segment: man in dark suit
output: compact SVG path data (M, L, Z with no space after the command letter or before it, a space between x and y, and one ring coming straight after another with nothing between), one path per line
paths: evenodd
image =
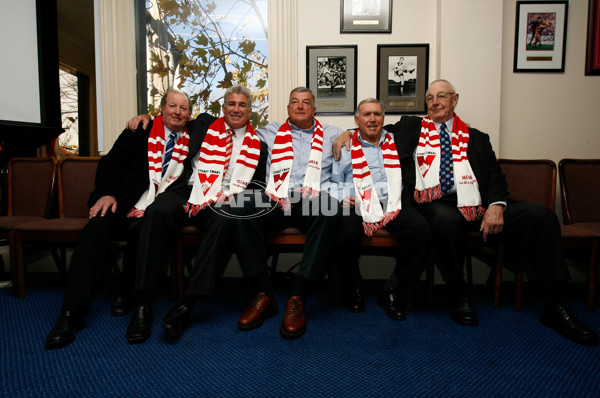
M190 224L196 225L205 237L197 252L192 274L183 301L172 308L165 316L162 323L168 335L173 338L178 338L188 324L193 307L198 298L214 295L217 279L223 272L231 255L233 231L233 218L227 216L228 206L222 202L230 195L242 195L257 187L253 180L264 184L267 155L267 149L249 123L252 108L250 93L246 87L234 86L226 91L222 108L225 117L217 119L204 113L195 121L202 124L201 133L191 138L189 156L184 162L185 170L169 191L163 194L145 210L138 252L135 287L133 296L135 308L125 336L130 344L142 343L150 336L153 315L151 305L162 269L168 263L171 241L177 228ZM133 118L131 123L135 124L142 119Z
M540 286L546 305L539 321L579 344L598 345L598 334L579 320L572 311L561 303L561 296L570 277L562 251L560 226L556 213L545 207L509 199L506 183L487 135L475 129L467 127L454 112L459 96L450 82L436 79L429 87L426 94L428 113L427 118L403 117L397 124L384 127L395 134L405 182L403 193L412 193L412 199L417 202L417 208L429 221L433 229L435 249L440 270L448 286L450 295L450 313L453 320L461 325L476 326L479 321L468 296L463 270L467 233L471 230L481 230L484 240L499 233L508 243L524 250L528 257L531 274ZM446 158L445 141L451 144Z
M45 344L47 349L60 348L72 342L77 332L85 326L84 317L90 306L96 278L104 269L113 238L119 236L128 242L124 256L121 289L111 308L112 315L125 315L131 307L127 299L127 293L131 294L138 238L142 219L128 217L131 210L143 196L149 201L155 198L145 192L151 184L157 186L153 196L172 188L171 182L183 171L182 160L187 155L189 136L195 137L202 126L198 121L189 123L190 103L185 94L171 90L162 98L160 119L143 129L136 131L124 130L108 153L100 159L96 172L95 187L88 201L90 220L83 230L72 256L68 273L62 310L57 322L48 335ZM175 136L170 151L165 150L172 132ZM171 157L164 158L167 152L172 153Z

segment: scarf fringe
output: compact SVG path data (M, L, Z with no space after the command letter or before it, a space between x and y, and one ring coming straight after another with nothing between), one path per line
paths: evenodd
M417 203L427 203L441 198L442 196L441 186L437 184L437 186L429 188L422 190L416 190L415 188L414 194L414 198Z
M291 205L288 197L281 198L270 192L266 192L266 194L270 199L278 204L282 209L283 210L289 210Z
M145 211L144 209L132 208L134 209L131 209L127 216L129 218L143 218Z
M458 208L460 212L465 218L468 221L475 221L484 216L485 210L482 205L478 205L476 206L466 206L460 207Z
M215 200L210 200L201 204L194 204L190 202L187 203L184 207L185 214L186 212L190 218L197 215L200 211L214 203L215 203Z
M319 196L321 191L318 189L310 187L308 187L304 186L306 187L302 187L301 191L303 199L304 198L308 197L311 198L315 198Z
M384 227L390 222L396 218L400 211L399 209L394 211L386 213L383 218L383 219L377 222L372 223L363 221L363 227L365 235L370 237L374 235L376 231Z

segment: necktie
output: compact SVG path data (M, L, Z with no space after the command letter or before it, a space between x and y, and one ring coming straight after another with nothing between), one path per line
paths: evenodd
M440 137L441 156L440 169L440 182L441 188L444 193L448 192L453 186L453 170L452 149L452 145L450 136L446 129L445 123L441 123L439 135Z
M225 146L226 151L225 155L224 166L223 176L225 176L225 174L228 168L230 159L232 154L233 142L232 137L235 132L231 129L227 129L226 142L226 148Z
M165 148L164 157L162 168L162 173L161 178L165 174L169 164L171 158L177 135L177 134L173 132L169 135L169 139Z

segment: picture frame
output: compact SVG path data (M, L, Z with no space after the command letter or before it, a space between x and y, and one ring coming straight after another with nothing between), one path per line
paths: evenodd
M340 29L340 33L391 33L392 29L392 0L340 0L341 6Z
M585 75L600 75L600 0L589 0L588 17L587 46L586 44L586 58Z
M427 110L425 98L428 83L429 63L429 44L379 44L377 48L377 97L383 105L386 114L425 114Z
M549 1L545 2L529 1L517 1L514 55L514 72L564 72L565 61L568 1Z
M357 45L345 45L343 46L306 46L306 55L307 87L313 91L316 101L317 115L335 115L354 114L356 110L357 86Z

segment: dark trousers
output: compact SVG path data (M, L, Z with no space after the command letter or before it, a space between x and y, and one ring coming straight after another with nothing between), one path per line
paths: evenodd
M72 255L67 276L63 306L64 310L78 308L85 311L89 309L96 282L108 264L113 260L112 245L114 239L123 239L127 242L123 260L123 270L119 283L122 290L131 291L133 287L133 279L138 238L142 220L134 218L127 218L125 212L113 213L109 211L104 217L95 217L89 220L82 232Z
M508 245L520 249L525 253L527 261L527 274L544 288L552 288L561 282L569 281L570 277L562 250L560 225L556 214L547 207L521 202L511 202L504 212L504 226L499 238L505 239ZM417 209L429 220L433 230L433 240L441 274L447 283L452 286L464 285L464 274L463 270L465 255L465 246L467 235L470 230L480 230L481 221L468 222L456 208L456 195L454 194L433 202L418 205Z
M299 273L305 280L316 281L321 280L327 271L331 252L336 239L336 235L339 231L340 219L339 202L322 191L320 197L312 199L303 199L291 204L291 208L284 212L279 205L269 199L265 193L251 197L243 206L232 207L232 212L236 213L238 217L236 221L236 246L239 260L245 276L250 277L268 273L267 254L265 239L265 232L281 230L290 227L298 228L305 232L307 236Z
M134 300L138 305L149 304L156 292L159 279L169 261L174 235L177 229L188 224L192 224L199 228L203 235L203 239L196 258L194 270L188 290L188 294L208 295L214 293L216 280L220 270L227 264L231 254L231 218L222 216L208 207L200 211L197 215L190 218L183 209L190 196L191 186L164 192L146 209L143 224L141 229L136 269Z
M388 223L385 228L395 239L404 244L398 251L396 255L396 266L393 273L404 287L411 287L417 282L421 274L426 267L432 234L429 223L421 214L411 207L405 207L399 213L396 218ZM347 284L360 280L359 258L361 253L361 240L364 235L363 223L362 217L352 209L346 209L350 213L343 216L340 232L338 237L339 257L343 279Z

